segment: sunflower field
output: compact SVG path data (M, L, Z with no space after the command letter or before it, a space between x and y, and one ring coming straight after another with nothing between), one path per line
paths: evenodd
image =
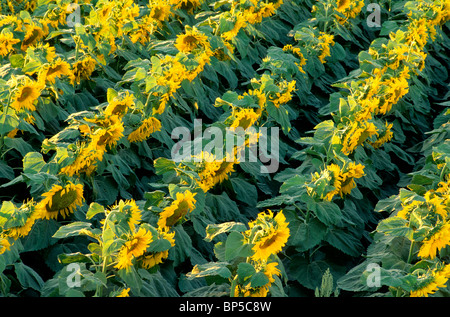
M450 296L450 110L450 38L450 0L444 0L90 0L0 0L0 297L407 297Z

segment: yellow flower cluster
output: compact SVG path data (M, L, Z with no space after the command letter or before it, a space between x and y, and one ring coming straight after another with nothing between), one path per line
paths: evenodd
M233 292L235 297L266 297L273 282L275 281L274 276L281 276L281 271L277 268L278 264L276 259L276 255L281 252L287 241L290 235L290 231L288 227L288 223L282 211L278 212L275 216L272 211L268 210L267 212L261 212L254 221L249 222L249 228L244 234L247 243L252 245L253 256L247 258L247 262L254 266L256 272L262 272L267 278L267 283L261 286L253 286L247 281L246 283L236 284Z
M64 187L57 184L53 184L50 190L41 195L42 200L37 203L32 199L24 203L18 208L12 205L14 211L11 215L11 219L17 219L14 225L4 227L2 232L0 232L0 255L9 249L17 239L28 235L36 221L40 219L48 220L52 219L56 219L60 216L64 219L75 211L75 209L81 206L84 200L83 193L83 185L79 184L75 184L68 182Z

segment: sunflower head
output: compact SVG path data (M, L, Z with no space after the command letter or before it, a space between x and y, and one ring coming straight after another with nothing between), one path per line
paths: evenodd
M194 197L197 194L187 190L183 193L177 193L176 198L173 202L160 213L160 218L158 222L158 227L161 228L171 227L175 225L178 221L184 218L187 214L195 209L195 205L196 201Z
M115 267L119 269L129 269L133 265L132 260L144 254L144 253L150 244L153 240L152 232L140 227L138 231L133 234L129 236L128 240L123 244L118 253L117 258L117 263Z
M34 103L40 96L42 89L44 88L40 82L37 82L27 77L21 85L19 85L14 96L13 97L11 105L15 110L20 111L24 109L31 111L36 110Z
M249 229L246 233L250 243L253 244L252 250L253 250L252 260L260 262L266 262L270 256L280 252L288 240L290 233L286 219L282 211L281 211L274 217L272 211L268 210L267 212L263 212L258 215L257 219L249 223Z
M55 184L50 190L41 196L45 198L37 204L36 208L39 213L39 218L46 219L56 219L60 215L65 219L69 214L73 213L76 208L82 204L84 199L83 194L83 187L80 183L76 185L70 182L64 187Z

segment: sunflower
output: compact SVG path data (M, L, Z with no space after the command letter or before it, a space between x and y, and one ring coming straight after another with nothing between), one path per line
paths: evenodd
M59 59L54 62L48 65L44 66L39 74L39 79L37 80L43 83L47 82L51 83L55 83L55 78L59 78L62 76L66 76L70 78L72 80L73 76L74 76L69 63L60 59Z
M121 98L117 97L115 98L110 102L108 104L104 111L105 116L107 117L115 115L121 117L126 113L128 109L134 105L134 98L132 94L130 96L129 92L126 92L126 95Z
M32 198L31 200L25 203L19 208L15 211L18 213L14 215L14 218L17 218L18 222L15 223L13 227L9 227L5 230L6 236L10 237L16 240L18 238L27 236L31 230L35 222L38 217L38 213L35 210L35 203Z
M356 187L355 178L361 178L364 174L364 165L360 164L356 164L352 162L348 165L346 173L341 171L340 179L341 183L340 191L339 193L341 197L342 198L344 194L350 194L351 190Z
M21 50L26 51L29 46L35 44L43 38L45 33L41 27L34 25L26 25L26 33L24 39L21 44Z
M323 32L320 32L320 36L318 37L320 50L321 51L318 57L322 64L325 64L326 62L325 58L329 56L331 56L330 50L330 46L332 46L335 44L334 40L334 36L331 34L327 34Z
M46 219L56 219L60 215L65 219L69 214L74 212L75 209L79 206L81 206L84 200L83 193L83 185L79 184L76 185L70 182L63 188L62 186L56 184L52 186L50 190L41 196L45 198L36 205L36 209L38 212L39 218Z
M136 233L131 236L129 240L124 243L124 244L120 249L117 257L118 261L117 265L115 267L119 269L127 269L132 266L132 260L142 255L151 243L153 239L151 232L141 227Z
M438 230L438 231L431 235L432 236L423 241L422 245L419 251L418 256L422 258L426 258L435 259L437 251L445 247L450 244L450 223L444 223Z
M372 142L369 141L368 143L373 147L376 149L380 147L391 140L393 136L393 132L391 130L393 126L393 124L392 123L388 124L386 121L385 126L385 130L383 134L378 137L376 141Z
M13 34L11 33L4 33L6 34L0 33L0 56L5 56L9 54L13 49L12 45L13 45L20 42L20 40L18 39L14 39Z
M233 112L231 117L234 118L234 119L230 126L231 129L235 129L239 127L243 128L245 130L252 126L258 120L259 116L253 109L249 108L250 109L233 109Z
M70 164L62 168L60 172L69 176L77 175L83 172L90 176L94 172L96 168L97 162L102 161L104 155L106 151L106 147L98 145L97 142L83 142L77 144L78 153L75 160Z
M158 227L162 229L173 226L180 220L184 218L187 214L195 209L195 205L196 201L194 197L196 194L187 190L183 193L177 193L176 198L173 202L160 213L158 223Z
M145 140L148 139L151 134L157 131L161 131L161 123L157 118L153 117L148 117L150 118L145 119L139 127L128 135L128 140L131 142L140 142Z
M11 106L17 111L21 111L19 110L26 109L32 111L36 110L34 103L40 96L42 91L43 87L40 82L36 82L31 79L27 77L22 85L18 87L12 99Z
M92 134L90 135L91 141L94 144L98 147L103 147L107 146L111 148L115 147L117 143L123 136L124 127L121 119L117 115L113 115L106 119L98 122L103 126L99 129L98 129Z
M84 79L90 79L90 77L94 71L97 63L96 60L89 56L87 56L81 60L74 63L73 66L73 77L71 77L72 80L72 84L76 83L78 84Z
M9 250L10 250L11 244L8 237L1 234L0 235L0 255Z
M149 17L152 21L155 21L157 25L162 25L162 21L163 22L167 20L172 16L173 16L173 12L171 11L171 7L167 0L152 0L148 6L150 10Z
M260 213L255 221L249 223L250 229L246 232L249 237L250 241L253 245L252 250L255 252L252 256L252 260L257 261L267 261L270 255L279 253L286 243L289 237L290 233L286 219L282 211L281 211L274 217L272 212L268 210L269 211Z
M125 290L125 288L115 297L129 297L130 288L126 288Z
M208 37L200 32L195 28L186 28L185 34L178 35L175 43L175 47L181 52L186 53L190 53L196 49L200 49L203 51L211 51L210 45L208 41Z
M342 153L348 155L352 153L356 148L358 146L362 144L370 137L374 135L378 136L377 129L375 125L371 122L365 121L355 121L351 123L350 128L346 134L342 143L343 144Z
M292 98L292 94L295 90L296 82L297 81L293 80L288 83L287 80L280 84L280 89L284 92L276 93L276 97L271 100L278 109L280 105L285 104L291 100Z
M185 10L189 13L192 14L195 9L201 6L201 3L204 1L202 0L169 0L171 5L173 6L173 9L178 9Z
M140 223L141 219L141 212L139 208L134 200L127 200L125 201L121 200L110 209L115 210L117 210L122 213L126 215L126 221L131 231L135 231L136 226Z
M450 265L445 265L444 267L438 270L432 271L419 279L418 288L410 292L410 297L428 297L429 294L433 294L440 288L446 288L447 282L450 277Z

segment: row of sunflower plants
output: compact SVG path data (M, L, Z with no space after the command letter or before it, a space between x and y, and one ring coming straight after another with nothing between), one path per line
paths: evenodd
M381 29L381 38L365 24L361 14L365 1L239 1L159 0L146 3L127 1L37 1L25 5L7 0L1 24L4 45L3 75L2 177L10 181L2 186L8 192L1 208L1 289L4 294L37 292L43 296L259 296L294 296L319 286L322 275L329 267L336 281L355 263L362 253L361 236L369 237L365 227L376 223L379 218L371 212L376 201L393 190L381 188L380 172L388 171L388 184L404 175L404 169L389 167L389 152L413 166L413 157L402 149L405 145L387 148L394 133L398 143L417 142L429 127L430 107L418 106L428 102L424 92L440 97L430 87L442 84L442 77L434 71L443 68L435 57L429 66L424 61L428 36L435 41L433 53L441 60L448 60L440 51L448 40L438 27L448 19L445 1L414 1L392 6L384 1L383 16L388 18ZM300 137L331 113L333 118L316 126L314 138ZM255 145L270 144L271 150L256 158ZM212 146L202 136L202 132L216 135ZM395 120L391 125L381 120L390 113ZM356 187L355 179L376 197ZM411 100L395 106L409 92ZM182 147L182 160L172 155ZM429 81L425 85L416 78L419 74ZM241 160L251 153L256 160ZM275 162L275 175L267 173ZM275 127L270 138L264 131ZM299 144L312 146L298 151ZM294 169L294 160L303 162ZM279 165L288 168L278 173ZM346 75L359 64L359 69Z
M313 137L303 137L297 141L307 147L290 157L301 162L300 166L278 173L274 179L282 182L279 196L259 203L259 207L284 206L293 236L287 243L291 248L287 270L294 282L293 287L303 294L305 288L313 290L320 286L322 276L329 268L337 281L357 262L372 239L370 233L381 218L372 212L376 203L396 190L395 182L403 181L409 168L414 168L416 153L421 153L417 143L423 142L423 134L431 129L430 124L425 120L436 111L430 105L433 101L445 98L444 94L432 86L445 90L446 84L435 71L448 59L442 54L448 40L441 27L448 19L445 2L420 1L407 3L396 8L401 19L384 23L380 31L389 38L381 37L373 41L367 51L362 51L358 54L360 67L334 86L343 90L330 94L330 103L319 112L325 115L331 114L333 120L326 120L314 127ZM425 79L419 82L418 75ZM386 119L394 120L389 124Z
M194 255L189 252L192 240L183 228L175 225L202 200L198 192L183 191L177 186L169 187L168 192L158 191L145 194L146 184L156 178L150 160L171 149L164 146L170 135L170 127L188 123L181 115L194 115L193 108L209 115L214 114L205 97L205 87L196 76L208 66L206 78L218 86L223 84L219 74L228 80L230 89L238 85L229 68L251 73L246 56L251 60L259 55L248 51L247 45L251 40L241 29L261 35L275 25L279 28L284 24L271 22L259 31L251 27L275 13L281 2L264 4L250 3L241 5L235 3L215 5L216 11L193 21L192 14L205 8L206 3L182 1L157 1L145 6L126 1L112 2L101 1L70 6L68 2L54 3L39 3L33 12L21 11L20 15L5 15L2 25L6 43L5 76L5 105L3 112L3 147L7 162L3 176L11 181L1 186L10 190L26 187L33 198L21 204L6 200L2 205L2 284L2 291L6 294L19 283L25 289L38 291L47 296L92 294L111 295L129 291L137 295L161 295L158 283L163 283L166 294L177 294L160 274L149 275L148 271L168 257L175 267ZM67 280L71 275L67 267L77 263L83 284L79 290L67 287ZM66 26L67 16L80 9L84 25ZM26 255L36 254L39 250L42 262L35 268L24 263ZM239 212L229 197L217 194L216 204L228 204L234 213ZM161 131L154 144L143 143L157 131ZM24 162L18 177L12 169L19 161ZM186 23L200 21L196 27L183 26L180 20ZM233 53L235 45L243 59L237 59ZM43 273L51 276L53 270L56 274L44 283ZM135 202L134 196L145 197L148 201ZM28 131L36 135L36 142L29 138ZM147 175L140 179L136 169ZM50 267L50 273L39 265ZM149 212L150 203L156 212Z

